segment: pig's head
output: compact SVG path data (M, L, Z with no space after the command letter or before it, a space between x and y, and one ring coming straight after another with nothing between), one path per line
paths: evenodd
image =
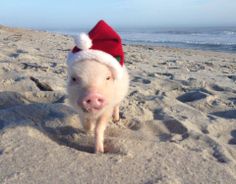
M82 33L75 37L75 47L69 52L67 60L68 70L68 83L67 87L70 103L79 111L94 114L98 114L113 106L121 100L123 90L119 86L123 79L125 70L124 63L124 54L120 36L105 22L101 19L88 34ZM117 89L121 90L120 95L115 95ZM112 98L115 96L116 101Z
M113 73L111 69L107 66L94 60L82 60L84 61L76 62L68 68L68 78L67 89L68 93L69 101L74 108L85 113L89 113L92 115L96 115L101 113L108 107L113 105L112 100L115 91L115 82Z

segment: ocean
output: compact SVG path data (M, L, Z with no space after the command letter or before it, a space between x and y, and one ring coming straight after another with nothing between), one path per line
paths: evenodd
M164 28L149 30L137 30L121 31L119 32L124 41L124 43L133 44L156 45L173 47L182 48L187 48L205 50L219 51L234 52L236 53L236 27L226 28L225 26L220 28L174 28L170 29Z
M135 44L172 47L179 48L187 48L205 50L218 51L236 53L236 27L214 27L208 28L157 28L147 29L143 28L131 29L117 29L122 38L124 44ZM56 32L61 32L66 34L75 35L82 31L88 31L86 30L71 30L61 31L61 30Z

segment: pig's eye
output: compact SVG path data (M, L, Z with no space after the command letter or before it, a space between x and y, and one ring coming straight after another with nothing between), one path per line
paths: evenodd
M71 80L74 82L76 82L76 78L75 77L71 77Z
M80 78L78 77L73 77L72 75L71 80L72 83L76 83L80 82Z
M108 76L107 75L106 80L110 80L111 78L111 76Z

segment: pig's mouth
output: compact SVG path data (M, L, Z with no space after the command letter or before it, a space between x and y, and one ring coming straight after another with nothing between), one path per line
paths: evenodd
M90 108L86 108L82 107L82 111L85 113L96 113L102 110L101 108L95 108L97 107Z

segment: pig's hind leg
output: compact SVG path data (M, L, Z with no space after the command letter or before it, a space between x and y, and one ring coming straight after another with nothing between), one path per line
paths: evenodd
M112 116L114 124L115 123L119 122L120 118L119 111L119 104L115 106L113 110L113 115Z

